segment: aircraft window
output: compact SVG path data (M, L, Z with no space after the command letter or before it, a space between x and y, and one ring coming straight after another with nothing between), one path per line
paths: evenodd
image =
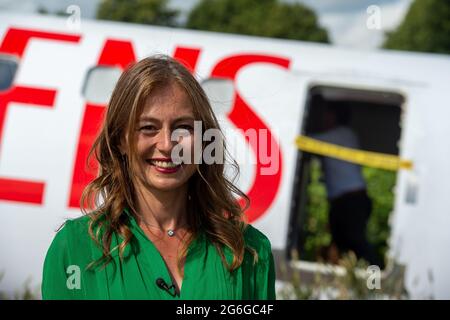
M215 113L220 114L226 114L230 112L233 106L234 98L234 88L233 81L229 79L211 78L204 80L201 84L207 95L213 109Z
M87 74L82 92L83 95L88 102L96 104L106 104L108 103L113 90L123 70L113 67L107 67L101 66L99 67L95 67L90 69Z
M0 91L3 91L8 89L12 86L15 74L18 67L18 63L16 59L12 57L6 56L1 56L0 54Z

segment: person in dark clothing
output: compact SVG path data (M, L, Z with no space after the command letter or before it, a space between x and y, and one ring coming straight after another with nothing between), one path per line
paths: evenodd
M378 256L366 236L368 222L372 208L372 202L367 193L366 184L359 165L329 157L320 157L324 171L327 194L330 207L329 216L329 223L333 241L340 252L353 251L358 258L364 259L372 265L377 265L384 269L384 263ZM323 116L323 130L310 137L326 142L350 148L360 149L357 134L347 125L349 113L344 109L339 110L326 104Z

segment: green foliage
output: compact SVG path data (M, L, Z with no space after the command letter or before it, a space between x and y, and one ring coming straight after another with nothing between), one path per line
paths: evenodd
M450 1L440 0L415 0L412 4L404 20L396 30L387 34L387 38L383 46L384 48L402 50L439 53L443 53L450 54Z
M305 227L306 237L302 258L306 260L313 261L320 259L322 248L327 248L331 243L331 235L328 228L328 217L329 207L325 185L321 180L322 172L320 162L317 158L313 158L311 162L310 171L310 182L307 188L307 194L308 200L306 209L308 216Z
M394 193L393 193L396 180L396 173L397 172L368 167L363 167L363 175L367 184L368 195L372 200L373 207L370 219L368 223L368 228L367 233L368 239L374 246L380 257L385 257L387 249L387 242L390 233L389 222L389 217L393 209L394 201Z
M22 289L20 291L16 291L12 297L4 292L0 291L0 300L37 300L39 297L40 286L36 286L35 288L31 288L31 277L27 279L23 285ZM4 272L0 272L0 281L1 283L3 276L4 278Z
M43 6L39 6L37 10L38 13L41 14L49 14L48 10L44 7Z
M327 31L319 26L315 13L305 6L297 3L293 4L286 3L275 0L201 0L194 9L190 12L187 23L187 28L230 33L233 33L289 39L329 43Z
M311 162L310 171L310 183L307 188L307 213L308 217L304 227L306 234L306 238L302 254L302 258L310 261L315 261L325 258L323 251L329 247L331 243L331 235L328 226L328 213L329 209L326 192L325 184L321 181L322 173L320 162L317 158L313 158ZM362 172L367 184L368 195L372 200L373 207L370 219L368 223L367 237L374 246L380 257L385 257L387 249L387 242L390 231L388 220L393 208L394 198L393 189L395 185L396 177L396 172L368 167L363 167Z
M176 19L179 14L177 10L170 9L167 5L168 1L166 0L102 0L102 1L97 12L97 18L100 19L147 24L167 26L176 26Z

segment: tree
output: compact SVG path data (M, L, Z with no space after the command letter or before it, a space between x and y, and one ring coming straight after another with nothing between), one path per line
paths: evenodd
M410 7L408 12L404 20L396 30L387 34L387 38L383 46L384 48L402 50L441 53L450 54L450 2L439 0L415 0Z
M233 33L300 40L320 42L329 42L326 30L319 26L317 18L314 12L303 5L299 4L282 3L277 0L201 0L193 9L189 15L187 23L187 28L222 32Z
M168 0L102 0L102 1L97 12L97 18L100 19L147 24L170 26L176 26L176 19L179 13L179 11L168 8L167 4Z

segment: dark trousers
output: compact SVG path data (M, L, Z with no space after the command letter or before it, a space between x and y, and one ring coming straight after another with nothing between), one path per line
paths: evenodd
M370 243L368 242L366 234L368 222L372 208L372 202L364 189L360 191L348 193L330 201L330 205L329 220L331 232L334 241L340 252L344 252L350 250L354 252L358 258L364 259L372 265L377 265L381 268L384 268L384 263L378 256Z

